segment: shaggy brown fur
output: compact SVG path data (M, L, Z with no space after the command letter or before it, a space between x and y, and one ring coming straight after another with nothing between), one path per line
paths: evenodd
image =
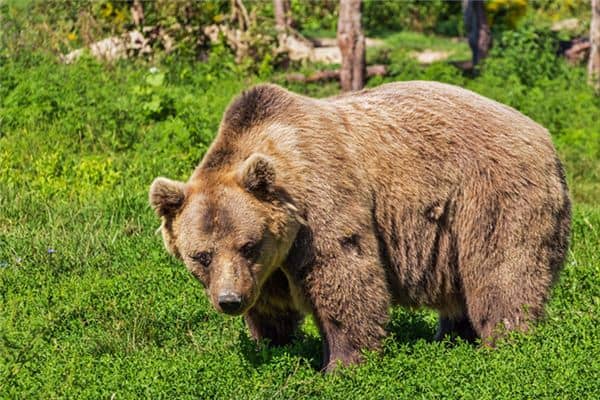
M540 315L566 255L570 225L570 202L564 175L547 131L515 110L458 87L438 83L417 81L384 85L377 88L321 100L299 96L274 85L262 85L245 92L230 105L221 125L218 136L187 184L157 177L150 190L150 201L163 220L162 231L168 251L182 259L193 274L204 284L215 307L231 314L244 314L253 337L287 344L305 313L314 315L324 338L325 368L334 368L337 361L351 363L360 360L360 349L377 349L383 339L390 305L425 306L440 311L439 339L449 334L489 341L505 330L526 330Z

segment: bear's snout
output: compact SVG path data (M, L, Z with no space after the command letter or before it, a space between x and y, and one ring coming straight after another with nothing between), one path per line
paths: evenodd
M234 315L239 314L242 308L242 299L240 294L234 292L227 290L229 291L222 291L218 296L218 304L221 309L224 313Z

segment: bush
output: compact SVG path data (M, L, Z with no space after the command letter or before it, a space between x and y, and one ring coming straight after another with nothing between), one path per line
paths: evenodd
M495 76L499 79L509 79L513 77L526 86L531 86L537 81L543 79L552 79L564 73L565 64L557 58L556 53L558 46L557 38L550 31L525 27L518 30L503 32L494 45L486 62L485 69L487 74Z
M462 28L462 14L460 2L451 2L442 0L422 1L414 0L394 1L364 0L362 17L364 29L371 34L383 31L389 31L410 30L448 35L457 36Z

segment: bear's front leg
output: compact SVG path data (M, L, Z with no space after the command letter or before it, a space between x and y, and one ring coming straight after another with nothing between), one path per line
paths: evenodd
M437 341L441 341L448 335L453 341L457 336L468 342L473 342L477 339L477 335L473 328L471 323L467 315L451 317L440 315L438 324L438 328L434 338Z
M285 275L278 269L265 283L261 291L261 295L255 304L245 315L245 320L252 336L256 341L267 339L270 344L278 346L287 344L291 342L298 327L303 318L302 314L295 309L290 293L288 281Z
M324 352L323 367L326 372L332 371L340 363L347 366L362 360L361 350L377 350L386 334L385 327L389 318L390 297L385 272L375 257L356 251L345 251L335 257L329 258L328 262L313 265L304 281L304 286L313 309L313 313L322 334L324 342Z
M291 343L295 333L303 317L299 313L292 310L261 310L253 308L245 315L245 319L253 339L258 341L267 339L271 345L280 346Z

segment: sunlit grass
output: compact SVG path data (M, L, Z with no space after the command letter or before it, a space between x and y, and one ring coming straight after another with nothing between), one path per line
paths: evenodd
M163 250L161 239L153 233L159 224L146 202L148 185L158 174L185 180L206 149L216 131L222 112L233 95L254 81L226 71L187 70L179 65L163 65L164 83L149 86L147 67L102 66L88 59L71 66L48 63L0 66L0 207L0 398L343 398L600 398L598 375L600 368L600 194L597 189L596 127L584 119L557 121L557 145L566 163L575 203L572 245L564 271L547 308L547 317L528 335L514 335L492 350L464 344L433 343L436 315L430 311L393 309L388 338L381 354L367 354L365 364L325 377L318 369L321 362L321 346L315 324L308 319L295 343L279 349L253 345L241 318L231 318L215 313L197 282ZM452 81L525 109L532 118L546 124L555 112L575 108L562 93L533 94L525 90L510 98L506 88L487 77L468 81L450 67L438 65L423 69L399 57L395 75L385 80L425 78ZM569 82L571 92L583 96L576 106L591 114L600 110L578 83ZM290 85L293 90L320 96L335 94L337 85ZM421 39L423 47L449 48L433 39ZM385 41L391 44L417 37L398 36Z

